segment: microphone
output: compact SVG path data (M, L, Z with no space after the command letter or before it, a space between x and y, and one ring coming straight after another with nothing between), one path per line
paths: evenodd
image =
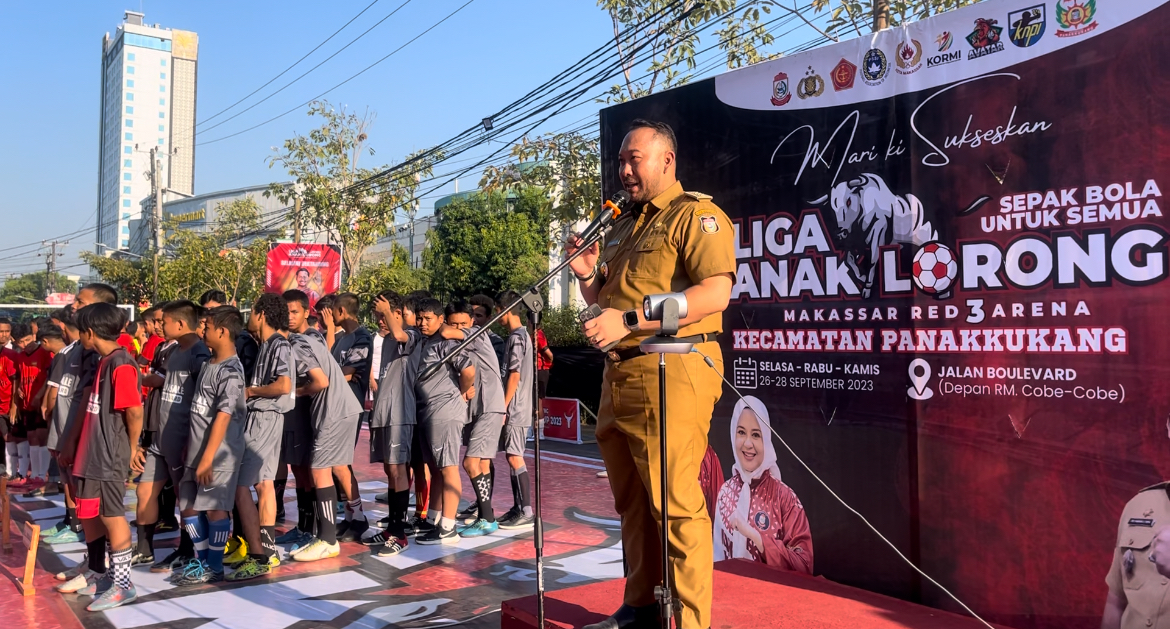
M623 189L616 192L604 204L602 210L598 215L578 236L583 243L588 243L606 229L611 226L628 206L632 200L628 192Z

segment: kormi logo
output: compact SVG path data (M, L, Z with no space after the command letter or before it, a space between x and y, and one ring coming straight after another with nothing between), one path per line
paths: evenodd
M962 51L957 50L952 52L938 54L928 58L927 61L927 68L931 68L956 62L962 60Z

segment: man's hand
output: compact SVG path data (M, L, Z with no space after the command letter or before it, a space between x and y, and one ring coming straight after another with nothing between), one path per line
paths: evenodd
M213 480L212 460L208 460L207 457L203 457L200 462L196 470L196 475L198 483L201 487L208 487L212 486Z
M392 313L391 307L387 299L383 296L380 295L375 298L373 303L375 312L388 320Z
M378 390L378 383L377 379L372 377L369 381L369 388L371 392L376 395Z
M463 400L470 402L474 397L476 392L473 384L467 390L463 392Z
M330 308L324 308L320 310L321 319L324 323L327 330L332 330L336 327L333 316L332 309Z
M59 466L67 467L71 467L74 461L73 461L75 454L75 448L70 445L66 445L64 450L60 452L57 458Z
M1154 562L1157 570L1162 576L1170 577L1170 525L1161 529L1156 535L1152 543L1149 559Z
M595 241L577 258L572 261L569 265L574 274L580 277L585 277L590 275L596 266L599 256L599 244ZM582 243L578 233L574 233L568 237L564 245L564 249L566 257L575 253Z
M140 473L144 472L145 455L144 451L139 447L135 445L132 452L130 465L133 472Z
M630 331L624 324L622 311L610 308L603 310L600 315L584 323L582 329L589 342L595 347L600 349L614 342L619 341L629 335Z

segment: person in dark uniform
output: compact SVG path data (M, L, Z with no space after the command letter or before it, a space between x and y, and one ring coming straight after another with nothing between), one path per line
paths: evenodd
M584 334L596 348L618 343L607 357L596 437L606 466L617 512L622 516L622 538L629 566L623 604L614 615L586 629L616 629L654 623L659 616L653 590L661 581L658 385L657 356L642 354L638 343L660 330L660 323L644 320L641 305L645 295L681 292L687 297L688 315L680 321L678 337L692 341L701 353L711 358L719 372L708 367L699 353L666 355L671 429L667 453L671 583L682 609L677 618L680 629L703 629L711 626L712 566L712 525L698 479L706 449L711 416L722 391L722 356L715 336L722 331L722 312L729 302L736 266L731 222L706 194L685 191L676 178L676 138L666 123L635 120L619 152L621 182L637 206L619 219L607 236L604 253L594 244L571 264L586 302L602 306L603 312L583 325ZM582 243L575 235L566 244L566 253L572 254Z

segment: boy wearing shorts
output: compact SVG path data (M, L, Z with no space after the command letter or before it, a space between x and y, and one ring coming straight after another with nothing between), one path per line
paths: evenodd
M505 370L504 383L507 414L500 442L500 450L506 452L511 472L514 506L499 522L499 528L507 530L532 527L535 520L531 503L529 478L524 459L527 433L533 422L532 392L533 388L533 350L532 339L520 316L520 305L510 311L500 320L510 332L505 341ZM511 303L519 297L514 291L506 291L498 296L498 303Z

